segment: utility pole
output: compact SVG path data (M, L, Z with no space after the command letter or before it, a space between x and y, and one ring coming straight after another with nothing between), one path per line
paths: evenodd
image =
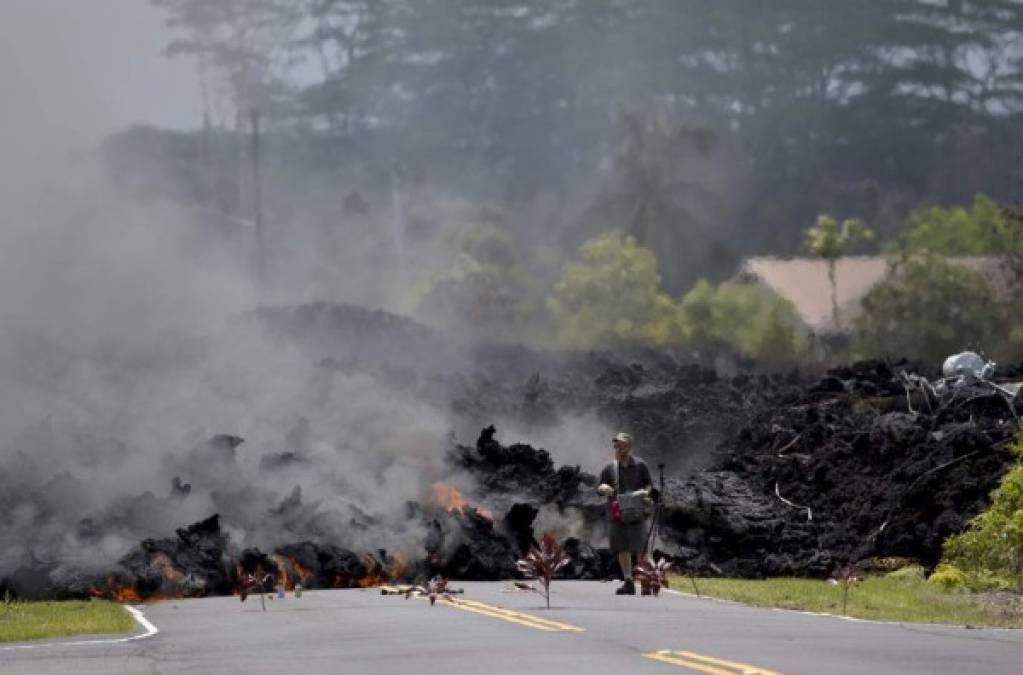
M265 246L263 222L261 173L260 119L258 110L254 107L250 110L251 132L251 142L250 155L252 166L253 186L254 218L256 233L256 264L257 286L261 294L265 286Z

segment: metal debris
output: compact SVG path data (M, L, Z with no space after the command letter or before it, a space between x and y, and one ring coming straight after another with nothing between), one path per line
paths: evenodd
M1003 399L1016 422L1020 424L1020 417L1015 405L1023 382L993 382L996 364L973 352L968 351L948 356L942 367L943 378L932 382L921 376L900 371L899 375L906 391L907 405L910 412L916 414L913 404L913 393L920 393L930 413L942 409L958 407L976 399L997 396Z

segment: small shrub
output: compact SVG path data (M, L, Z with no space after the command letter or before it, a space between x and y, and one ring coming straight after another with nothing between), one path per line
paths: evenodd
M408 590L405 594L406 599L410 598L413 594L427 597L431 606L435 605L437 599L440 597L452 603L456 602L448 587L448 581L441 576L436 576L425 582L421 581Z
M528 579L537 580L541 585L541 589L528 584L520 584L519 587L536 593L544 597L549 610L550 607L550 588L554 575L572 561L559 543L552 532L544 532L539 546L531 545L526 557L516 562L517 569Z
M273 574L267 573L259 564L252 573L245 572L239 564L236 571L240 583L239 592L240 601L244 603L249 595L255 593L259 595L262 611L266 611L265 599L265 595L273 585L275 578Z
M669 574L674 566L668 558L662 558L656 561L649 555L644 555L634 570L635 577L639 580L644 593L658 596L662 587L667 589L670 585Z
M949 591L963 589L967 588L968 582L967 575L960 569L954 565L946 563L941 563L935 570L928 579L928 582Z
M1006 473L997 489L993 491L990 507L971 521L966 531L950 537L945 541L943 563L935 574L941 571L943 566L958 569L965 576L958 582L974 590L983 590L1023 586L1023 461L1020 462ZM1023 432L1012 447L1013 455L1023 460ZM946 575L941 575L936 583L942 583Z
M845 615L847 611L847 601L850 588L864 578L864 573L856 567L850 564L846 564L837 566L831 575L831 582L841 586L843 591L842 602L842 614Z
M923 582L926 578L926 573L923 567L919 565L910 565L893 571L886 574L885 577L898 580L907 581L916 581Z

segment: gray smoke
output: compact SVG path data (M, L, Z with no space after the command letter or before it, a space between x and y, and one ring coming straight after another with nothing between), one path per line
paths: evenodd
M88 30L43 50L36 43L48 20L55 21L53 39L70 30L71 23L57 20L70 3L12 2L0 10L11 39L0 42L0 76L7 102L0 112L0 476L0 578L20 568L58 565L58 570L104 570L146 537L160 537L217 511L236 544L264 549L308 539L364 550L400 548L415 557L423 535L405 516L406 501L428 501L433 482L446 480L471 495L474 485L468 476L452 475L443 460L452 430L471 435L479 430L458 427L443 396L425 397L395 381L375 377L343 343L329 345L333 361L325 363L323 345L283 337L254 316L262 305L329 300L401 308L414 302L398 293L389 231L366 214L347 214L325 223L302 223L275 241L271 285L258 288L253 275L253 236L246 228L227 237L213 227L208 213L112 183L95 150L104 134L125 124L118 87L89 79L107 63L101 29L140 30L141 40L158 52L163 40L153 35L153 17L114 2L82 17ZM599 464L584 445L568 443L589 421L571 422L541 438L558 460ZM444 266L458 251L440 250L411 262L423 271ZM452 362L452 348L415 353L415 361L442 367ZM383 345L373 357L383 363L410 358L399 346ZM73 58L83 38L94 45L99 64ZM433 213L457 214L467 206L435 198ZM427 204L429 196L402 194L410 203Z
M0 577L22 565L53 562L88 568L108 565L144 537L160 536L212 512L220 512L239 544L267 547L308 538L335 541L355 549L416 545L418 533L404 531L401 507L407 499L424 500L432 481L441 479L450 426L441 407L422 402L361 372L323 366L319 354L269 334L251 312L257 305L253 283L228 250L219 250L185 214L169 205L132 203L101 182L69 184L50 181L18 212L8 202L0 265L0 461L3 465L0 501L8 517L0 527ZM219 433L244 438L245 443L206 442Z

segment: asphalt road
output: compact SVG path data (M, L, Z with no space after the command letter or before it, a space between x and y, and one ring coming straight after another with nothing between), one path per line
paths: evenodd
M23 650L0 646L0 673L298 673L302 675L325 673L429 674L482 673L493 675L532 673L709 673L716 675L743 673L808 673L833 675L869 673L1023 673L1023 631L871 623L748 607L676 595L615 597L612 585L593 582L556 582L552 610L544 609L541 597L498 583L452 584L466 590L458 607L381 594L379 590L307 591L301 599L273 600L262 613L257 597L242 604L234 597L158 602L142 609L159 633L139 640L113 643L37 645Z

